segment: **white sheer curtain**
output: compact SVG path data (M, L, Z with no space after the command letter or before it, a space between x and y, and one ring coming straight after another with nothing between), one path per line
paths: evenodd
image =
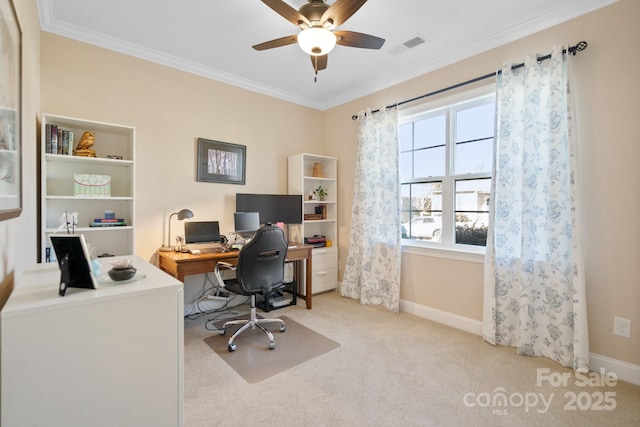
M355 299L359 299L362 304L383 306L395 312L399 312L400 278L400 250L401 246L399 216L399 167L398 160L399 152L397 134L397 110L381 107L378 112L359 112L358 147L354 187L349 251L341 289L341 295Z
M584 277L579 242L576 195L576 148L571 129L572 122L568 78L568 57L562 54L562 47L554 47L551 59L539 62L534 56L527 58L524 67L514 71L504 66L497 85L497 129L495 173L490 232L488 237L485 267L484 337L490 343L517 347L517 353L530 356L544 356L576 370L588 370L588 341Z

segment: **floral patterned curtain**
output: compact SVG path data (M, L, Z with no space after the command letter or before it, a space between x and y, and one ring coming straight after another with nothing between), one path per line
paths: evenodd
M397 109L382 107L374 114L370 111L359 113L358 146L355 177L349 249L341 290L343 296L359 299L362 304L383 306L395 312L399 312L400 278L400 251L401 247L399 215L399 153L397 133Z
M533 55L526 59L524 68L513 70L507 66L498 77L497 92L497 119L494 185L490 231L488 238L485 265L484 338L490 343L517 347L517 354L546 357L577 370L588 370L588 341L584 277L579 242L576 194L576 147L573 137L568 78L568 57L562 54L562 47L554 47L550 60L538 62Z

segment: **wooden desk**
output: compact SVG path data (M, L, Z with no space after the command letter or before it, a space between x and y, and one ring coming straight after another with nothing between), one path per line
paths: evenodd
M157 251L158 267L162 270L184 283L185 276L195 274L199 274L213 272L218 261L222 261L233 260L237 258L238 251L195 255L188 253ZM306 260L306 273L305 277L306 295L297 295L305 300L307 309L312 309L312 252L313 246L299 243L290 243L286 257L286 261L296 261L296 267L294 276L298 284L300 276L300 263Z

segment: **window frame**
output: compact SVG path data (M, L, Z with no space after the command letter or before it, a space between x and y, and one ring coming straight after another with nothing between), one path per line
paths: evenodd
M453 152L455 148L455 128L453 120L447 120L447 135L445 159L445 175L429 177L428 182L442 182L442 242L436 242L407 239L401 239L402 253L406 253L483 263L486 246L463 244L455 243L455 196L455 181L491 178L493 181L493 171L477 173L468 173L457 175L450 174L454 166ZM449 110L451 114L486 103L486 99L493 96L495 101L495 83L493 83L411 107L399 110L398 126L436 115L444 110ZM412 179L401 183L410 183L413 181L426 182L422 179ZM445 229L450 235L445 238Z

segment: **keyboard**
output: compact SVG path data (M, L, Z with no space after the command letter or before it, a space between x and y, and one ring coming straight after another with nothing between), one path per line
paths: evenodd
M217 248L206 248L200 249L200 253L206 254L209 253L218 253L223 252L226 250L223 248L219 248L215 247Z
M225 248L222 244L218 243L199 243L195 244L187 244L190 251L193 250L198 250L202 253L217 253L224 252Z

